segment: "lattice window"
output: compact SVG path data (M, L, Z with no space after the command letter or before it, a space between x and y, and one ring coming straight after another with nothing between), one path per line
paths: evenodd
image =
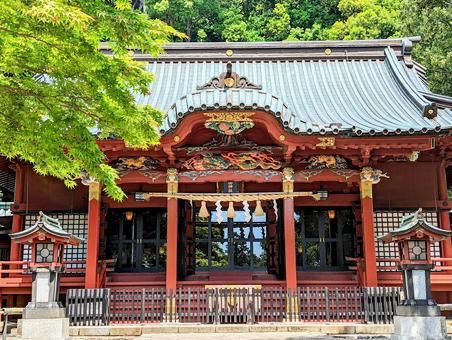
M399 227L400 222L403 216L410 214L417 210L381 210L374 212L375 243L376 245L376 257L385 259L398 258L399 254L396 244L392 243L390 244L384 244L378 240L379 237ZM437 212L433 211L424 210L424 215L427 221L435 226L439 226L438 216ZM441 251L439 241L431 245L431 257L441 257ZM396 270L391 268L383 269L385 267L391 267L397 265L393 262L378 262L377 265L381 268L380 271L391 271Z
M64 230L84 239L85 240L87 239L88 223L88 215L85 213L50 213L49 216L54 218L58 218ZM86 241L77 246L70 246L72 245L65 246L64 255L64 261L84 261L86 258ZM36 221L38 214L25 215L25 228L31 227ZM29 246L25 245L23 249L23 260L31 260L31 249ZM67 264L67 269L81 268L85 268L85 263L73 263L71 264Z

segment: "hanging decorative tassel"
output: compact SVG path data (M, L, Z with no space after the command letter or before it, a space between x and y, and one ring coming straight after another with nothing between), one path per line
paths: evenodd
M273 199L273 205L275 216L275 220L278 221L278 210L277 203L276 199Z
M245 200L241 203L243 204L244 216L245 222L249 222L251 219L252 218L251 214L247 200Z
M201 205L198 215L201 218L207 218L209 217L209 213L206 206L206 202L202 200Z
M261 205L261 201L259 200L257 200L256 203L256 207L254 213L257 216L264 216L265 214Z
M223 222L223 214L222 210L221 201L219 200L215 202L216 208L216 221L219 225L220 224Z
M233 202L229 202L229 206L227 212L227 216L228 218L232 218L232 219L236 217L236 214L234 209Z

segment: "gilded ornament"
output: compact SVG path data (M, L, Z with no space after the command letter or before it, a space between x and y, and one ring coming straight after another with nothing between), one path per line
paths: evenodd
M330 48L326 48L328 49L325 49L324 53L326 54L324 55L331 55L332 51Z
M413 162L417 161L418 158L420 153L419 151L414 151L408 156L408 160L411 162Z
M100 183L98 182L93 182L89 184L89 201L94 200L100 201Z
M117 159L112 165L112 167L119 171L120 175L123 176L133 171L139 172L143 174L150 171L155 169L160 162L149 157L141 156L139 157L122 157Z
M305 168L308 169L344 169L348 168L348 165L345 159L337 155L336 156L330 155L317 155L319 156L314 156L310 157L306 162L310 164Z
M175 137L174 135L174 140L175 142L179 142L180 140L180 136L176 135Z
M177 193L178 191L178 173L177 169L173 168L169 168L168 170L167 168L167 176L166 180L167 184L167 189L168 193Z
M319 143L316 144L316 147L328 147L335 146L335 138L333 137L318 137Z
M236 135L242 132L247 129L254 127L254 122L250 117L254 115L254 112L209 112L204 115L209 117L204 124L206 128L208 128L218 132L218 133L229 136Z
M224 81L225 86L229 88L233 87L235 82L236 81L232 78L225 78Z
M372 182L370 181L361 181L360 184L360 188L361 198L371 198L373 197Z
M226 50L225 54L227 55L225 56L231 57L233 54L233 50L229 49L227 50Z
M281 141L285 141L286 137L284 135L280 135L279 138Z
M294 179L295 181L294 173L294 169L292 168L284 168L283 171L283 192L289 193L294 191Z
M361 182L371 182L371 184L375 184L379 183L381 178L383 177L385 178L389 178L389 176L385 173L378 169L373 169L370 167L364 167L361 172L360 175Z

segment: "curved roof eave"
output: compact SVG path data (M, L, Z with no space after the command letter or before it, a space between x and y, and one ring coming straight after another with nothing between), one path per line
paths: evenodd
M254 110L259 110L271 113L280 122L284 128L289 130L294 133L298 133L302 130L306 123L300 120L288 107L280 98L260 90L246 89L229 89L225 90L216 89L212 90L201 90L181 97L172 105L168 111L163 124L160 130L161 134L166 134L175 129L183 118L193 112L211 110L228 110L232 109L241 110L249 109Z

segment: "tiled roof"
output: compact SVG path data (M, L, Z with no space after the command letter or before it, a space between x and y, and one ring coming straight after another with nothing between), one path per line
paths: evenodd
M167 113L161 132L167 133L176 127L182 118L194 111L213 109L260 109L274 115L288 131L301 134L334 133L360 135L439 132L452 129L452 98L433 94L428 89L418 73L421 67L411 62L410 53L411 41L406 39L347 42L236 44L206 44L186 43L172 44L167 47L167 54L158 59L137 54L135 58L148 61L147 69L156 74L156 80L151 86L150 95L136 97L139 104L149 104ZM232 71L261 87L261 89L197 89L211 79L226 71L227 62L232 64ZM425 118L425 112L431 109L437 110L437 117L433 119ZM224 52L228 49L237 50L235 57L227 57ZM329 49L333 53L323 54L325 49Z

